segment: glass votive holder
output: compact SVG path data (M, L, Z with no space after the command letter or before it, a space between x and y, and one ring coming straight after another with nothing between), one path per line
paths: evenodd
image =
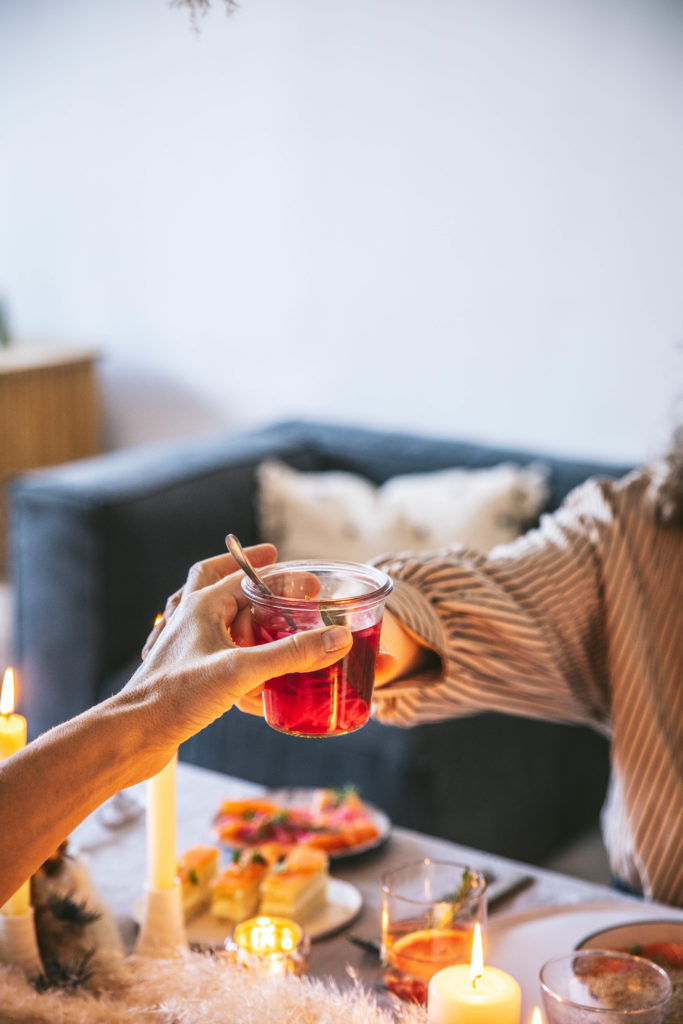
M278 917L258 916L244 921L235 926L231 939L227 940L226 947L236 963L248 969L260 971L269 975L302 974L307 971L310 952L310 940L299 924L289 919Z
M597 949L577 951L549 959L540 970L540 982L545 1020L549 1024L651 1024L663 1024L672 992L671 982L666 972L650 960L625 953Z

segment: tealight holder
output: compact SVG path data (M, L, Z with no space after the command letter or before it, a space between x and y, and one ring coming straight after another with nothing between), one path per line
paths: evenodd
M28 910L16 915L0 913L0 962L19 968L30 978L40 977L44 972L43 966L39 952L35 928L33 907L29 906Z
M289 919L278 917L259 916L244 921L234 927L231 939L227 940L225 945L234 962L248 969L262 972L270 975L303 974L307 971L310 953L310 940L299 924Z

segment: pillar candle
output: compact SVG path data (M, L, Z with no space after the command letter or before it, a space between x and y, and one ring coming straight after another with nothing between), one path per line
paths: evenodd
M470 979L469 965L457 964L440 970L432 978L429 985L428 1002L428 1024L519 1024L521 1008L521 990L516 980L502 970L487 965L474 984Z
M474 931L472 958L471 964L457 964L441 969L432 976L428 990L428 1024L519 1024L521 1009L521 988L513 977L498 968L484 965L480 924L476 924Z
M176 775L177 753L164 768L147 782L147 845L148 867L148 887L153 890L161 890L172 889L176 884Z
M14 713L14 676L12 668L7 668L3 679L2 690L0 694L0 761L4 760L20 750L26 745L27 727L26 719L21 715ZM30 903L30 879L16 891L2 908L2 913L11 916L23 914L28 911Z

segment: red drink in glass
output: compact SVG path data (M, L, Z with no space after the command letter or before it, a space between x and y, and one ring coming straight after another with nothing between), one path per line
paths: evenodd
M260 644L274 641L297 631L333 625L345 625L352 634L352 647L345 656L326 668L312 672L287 674L267 681L263 693L264 715L268 724L279 731L300 736L322 737L346 734L363 726L369 719L374 683L374 676L385 598L393 587L390 578L374 567L355 563L301 561L278 564L261 570L261 575L270 593L262 592L246 577L241 584L250 601L256 642Z
M348 654L338 662L324 669L307 673L292 673L269 680L265 685L263 696L265 715L270 725L277 730L302 736L325 736L343 734L356 730L365 724L369 719L374 680L374 666L380 638L381 622L352 633L354 643ZM277 639L291 631L271 631L256 622L255 633L258 644Z

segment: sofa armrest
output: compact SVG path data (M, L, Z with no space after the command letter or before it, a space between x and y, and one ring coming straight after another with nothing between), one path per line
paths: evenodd
M14 654L20 686L20 701L33 736L107 696L105 680L136 659L157 613L164 606L167 596L181 586L192 563L223 551L225 533L235 531L246 545L257 540L254 510L255 469L263 457L275 455L306 467L306 458L297 458L297 429L271 428L246 434L127 449L18 477L10 488L11 574L15 597Z

